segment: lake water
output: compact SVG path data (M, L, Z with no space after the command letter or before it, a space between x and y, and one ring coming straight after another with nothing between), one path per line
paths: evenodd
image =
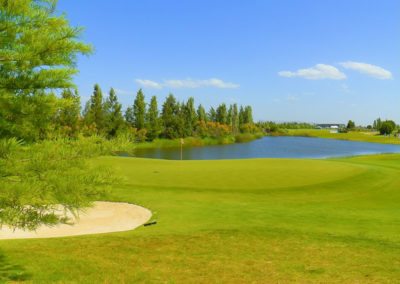
M400 145L383 144L363 142L316 138L296 137L266 137L247 143L198 147L183 148L183 160L190 160L234 159L255 158L322 158L359 155L386 153L400 153ZM176 160L180 160L180 148L175 148L171 149L166 148L162 149L145 149L136 150L135 155L137 157Z

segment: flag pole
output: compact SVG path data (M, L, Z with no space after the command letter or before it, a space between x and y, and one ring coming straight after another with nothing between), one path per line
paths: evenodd
M182 137L180 140L181 144L180 142L181 146L180 156L181 160L183 160L183 147L184 141Z

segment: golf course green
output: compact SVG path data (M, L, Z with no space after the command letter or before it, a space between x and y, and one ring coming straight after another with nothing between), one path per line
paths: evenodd
M400 155L376 155L322 160L292 159L266 159L199 161L174 161L116 157L103 157L92 161L114 169L121 177L120 183L112 187L108 200L134 203L150 209L157 224L125 232L48 239L10 240L0 241L0 280L18 279L36 283L132 283L136 282L155 283L311 283L394 283L400 279Z

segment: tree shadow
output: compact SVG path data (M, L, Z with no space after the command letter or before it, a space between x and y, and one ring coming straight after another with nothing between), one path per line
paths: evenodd
M1 252L0 253L0 283L2 283L6 281L24 281L30 279L31 276L22 266L13 264L8 261L5 255Z

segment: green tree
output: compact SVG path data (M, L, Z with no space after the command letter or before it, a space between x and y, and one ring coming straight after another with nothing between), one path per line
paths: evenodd
M250 106L246 106L244 110L243 117L243 123L248 124L252 124L253 122L252 107Z
M195 107L194 102L194 98L190 97L184 106L184 117L185 124L184 129L185 127L184 135L187 136L192 136L197 122L197 116Z
M3 100L0 99L0 137L4 138L9 137L16 137L24 140L28 142L33 142L39 140L48 138L53 135L55 128L56 115L60 107L60 100L52 93L46 93L40 90L38 90L29 95L10 95L7 99Z
M72 86L72 75L76 73L76 58L78 54L87 54L91 53L91 47L78 40L82 29L69 26L65 16L55 14L55 7L56 1L35 0L15 1L0 0L0 137L18 137L28 141L47 138L54 130L54 120L60 103L52 92L48 93L48 89L57 89L68 88Z
M186 121L185 123L186 115L186 107L184 102L180 102L179 104L178 102L178 112L176 116L177 128L178 137L186 137L189 135L186 133L190 132L186 129Z
M146 108L145 98L141 88L139 90L134 101L133 109L134 119L134 127L140 130L144 128L145 128Z
M124 115L126 123L131 127L134 127L134 120L135 122L134 116L133 107L128 107L126 110Z
M234 104L232 108L232 132L235 136L238 132L239 128L239 116L237 104Z
M239 126L241 126L241 125L246 123L245 114L243 106L240 106L239 113Z
M64 89L61 94L61 106L58 117L58 123L63 135L65 135L68 137L77 137L79 131L80 115L81 109L80 98L77 90L73 91L70 89Z
M208 117L208 121L215 122L216 122L217 118L217 115L215 109L212 107L211 107L207 115Z
M163 104L161 116L162 120L163 128L163 136L166 138L174 139L172 138L178 138L180 134L178 129L179 127L178 117L179 113L179 105L176 100L174 96L170 93Z
M374 129L379 131L380 127L381 129L382 122L380 118L377 118L375 121L374 119L373 126Z
M205 122L207 121L207 117L206 112L203 106L200 104L198 107L197 112L197 116L199 121L205 121Z
M97 84L95 84L93 93L90 99L85 108L86 113L84 115L84 119L85 123L89 126L94 125L96 129L98 134L102 133L105 129L106 116L105 109L102 92L100 86Z
M227 113L227 120L226 124L230 126L231 128L232 126L232 119L233 107L234 106L230 105Z
M46 0L30 0L18 1L0 0L0 65L0 95L9 94L30 94L35 91L40 90L67 88L72 86L72 75L77 74L76 64L77 54L90 54L92 48L79 40L82 28L71 27L64 15L60 15L56 11L56 1Z
M109 94L109 95L105 103L105 121L107 134L109 137L113 137L117 136L119 132L123 129L124 125L124 121L121 109L122 107L120 103L119 104L118 99L113 88L111 88Z
M149 107L147 114L147 124L146 128L148 129L148 133L147 135L150 140L154 140L155 139L159 136L161 131L159 113L158 108L157 97L153 96L151 99Z
M386 120L381 123L379 130L381 135L389 135L395 130L396 126L395 122L391 120Z
M227 104L223 103L217 107L216 114L216 121L222 124L227 124L227 110L226 105Z
M351 120L349 120L346 127L348 130L352 130L355 129L355 122Z

